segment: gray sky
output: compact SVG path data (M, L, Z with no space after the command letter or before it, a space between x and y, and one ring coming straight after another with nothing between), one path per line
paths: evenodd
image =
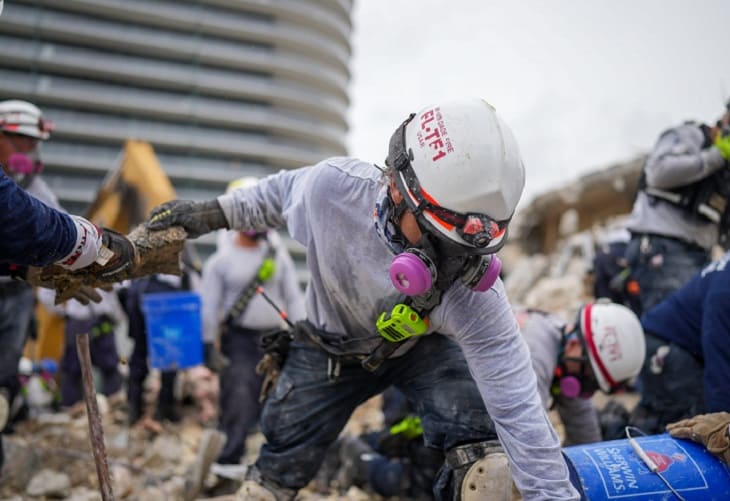
M351 155L380 163L384 159L390 134L408 113L430 103L465 96L482 96L493 104L515 132L528 173L523 204L537 194L568 181L585 172L610 165L650 148L663 128L691 119L715 123L730 92L730 0L555 0L356 0L354 14L352 105L348 143Z

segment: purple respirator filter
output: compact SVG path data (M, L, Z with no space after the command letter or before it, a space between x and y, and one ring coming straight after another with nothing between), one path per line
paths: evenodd
M389 272L390 278L395 288L400 292L409 296L413 296L425 293L432 287L432 277L430 271L425 263L417 256L409 252L405 252L398 255L392 260Z
M33 159L27 155L20 153L14 153L9 156L7 164L9 170L13 173L28 175L41 170L41 165L39 161Z

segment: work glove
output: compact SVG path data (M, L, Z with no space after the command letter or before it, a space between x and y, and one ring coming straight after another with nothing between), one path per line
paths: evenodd
M214 343L204 343L203 347L204 355L204 365L212 372L219 373L230 364L230 360L220 352Z
M217 200L212 200L204 202L199 202L184 200L173 200L162 204L151 211L147 223L149 229L155 231L166 229L172 226L180 226L184 228L190 238L196 238L202 235L221 228L229 228L226 218Z
M136 251L134 245L128 238L121 234L107 228L102 228L102 246L95 262L86 268L90 273L109 278L135 266L136 262Z
M29 266L23 269L24 273L21 275L15 275L16 278L26 281L34 285L53 289L52 277L44 276L44 268ZM98 303L102 301L102 297L96 288L87 285L83 285L74 290L69 298L74 299L84 305L91 303ZM112 284L100 287L101 290L112 291Z
M687 439L700 443L706 447L708 451L718 457L727 464L730 464L730 438L729 434L730 418L730 413L726 412L718 412L707 414L699 415L692 418L669 424L666 428L672 437L678 438Z
M730 161L730 131L724 129L716 134L714 142L715 147L719 150L721 155L726 161Z

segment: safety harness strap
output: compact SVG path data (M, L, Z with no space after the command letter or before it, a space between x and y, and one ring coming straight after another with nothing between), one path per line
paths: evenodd
M267 241L268 249L262 262L252 280L247 286L243 288L222 322L223 325L229 325L244 312L255 294L258 287L267 280L269 279L272 271L267 269L274 258L276 251L275 247Z

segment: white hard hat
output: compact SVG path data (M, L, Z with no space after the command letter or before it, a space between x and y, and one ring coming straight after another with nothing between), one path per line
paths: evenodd
M496 252L504 244L507 226L512 217L524 187L525 173L518 146L512 132L497 114L492 106L482 99L474 98L426 107L410 117L396 131L391 139L387 164L393 171L395 181L410 208L429 229L473 252L484 254Z
M46 140L50 137L50 133L53 129L53 123L43 117L39 108L30 102L18 100L8 100L0 102L0 131L15 134L33 137L42 140Z
M232 181L228 184L226 189L226 193L229 193L237 189L253 187L258 183L258 178L251 176L246 176Z
M579 313L581 333L584 339L588 357L599 387L606 393L614 389L621 383L639 374L643 364L646 350L644 333L638 317L628 308L622 305L601 300L584 305Z

